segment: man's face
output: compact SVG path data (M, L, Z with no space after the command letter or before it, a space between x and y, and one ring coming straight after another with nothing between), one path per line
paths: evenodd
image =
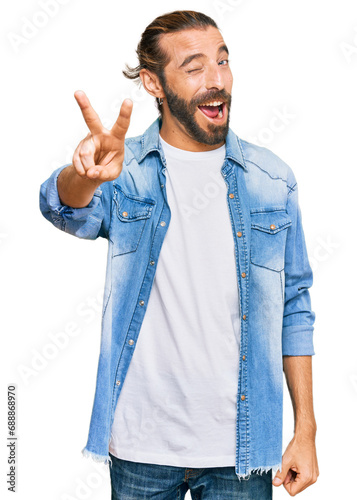
M209 27L205 30L191 29L172 34L164 35L161 39L162 48L167 52L170 61L165 68L164 77L161 82L166 98L163 120L171 126L179 127L181 131L197 142L209 145L220 144L224 141L229 129L229 116L233 78L228 62L228 51L219 30L213 27Z

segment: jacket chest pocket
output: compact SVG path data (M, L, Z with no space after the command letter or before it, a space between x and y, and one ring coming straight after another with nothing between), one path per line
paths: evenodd
M251 213L251 263L261 267L276 271L283 271L285 262L285 249L288 227L291 226L292 222L287 212L283 210L278 211L262 212L257 212Z
M123 192L122 189L115 185L114 190L114 201L112 225L110 233L110 239L113 244L113 257L116 256L136 251L140 241L147 221L151 216L155 201L151 199L128 194Z

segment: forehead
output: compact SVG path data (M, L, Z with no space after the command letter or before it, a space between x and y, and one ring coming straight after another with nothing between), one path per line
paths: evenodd
M169 58L169 62L167 66L171 66L173 68L178 68L187 56L197 53L201 53L209 57L216 57L220 47L224 44L224 40L219 30L212 26L210 26L205 29L188 29L174 33L165 34L161 38L160 43L162 48L167 54Z

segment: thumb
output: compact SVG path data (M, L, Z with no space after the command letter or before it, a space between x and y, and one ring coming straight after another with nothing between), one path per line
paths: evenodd
M282 470L277 472L273 480L273 484L276 486L280 486L283 482L286 476L289 469L289 467L287 466L282 466Z

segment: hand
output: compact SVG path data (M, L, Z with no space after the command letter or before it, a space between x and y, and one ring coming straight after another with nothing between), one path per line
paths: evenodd
M117 119L111 130L104 128L97 114L92 107L86 95L83 91L76 91L74 95L90 132L79 144L74 153L72 163L75 170L79 176L101 182L113 180L117 178L121 172L124 155L125 135L129 127L133 104L130 99L124 99Z
M282 471L276 474L273 481L273 485L278 486L283 483L285 488L290 496L294 496L312 484L316 482L319 472L316 453L315 438L300 435L298 436L295 435L289 444L282 458Z

